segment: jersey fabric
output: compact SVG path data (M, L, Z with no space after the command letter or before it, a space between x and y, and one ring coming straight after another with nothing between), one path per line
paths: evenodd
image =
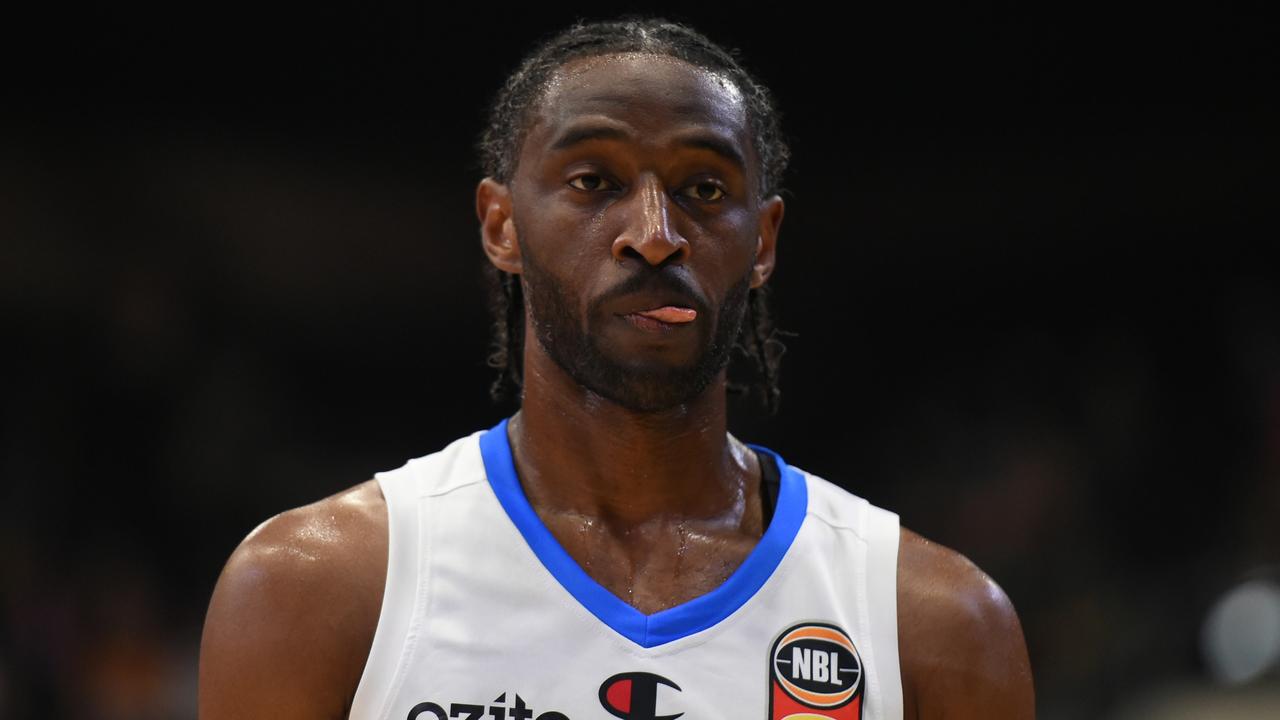
M389 512L388 576L374 641L348 717L354 720L568 720L781 719L901 720L903 708L895 613L899 517L787 463L769 449L751 446L780 470L776 507L762 539L733 574L713 592L651 615L642 614L589 577L557 542L526 499L515 471L506 422L456 441L444 449L377 476Z

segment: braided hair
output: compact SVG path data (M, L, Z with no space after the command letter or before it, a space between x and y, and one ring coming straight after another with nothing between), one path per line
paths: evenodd
M658 18L626 18L615 21L585 23L581 21L537 46L508 78L490 105L487 124L478 143L483 173L499 182L509 184L515 172L518 154L532 124L532 115L554 72L573 59L631 52L669 56L728 78L741 91L760 168L760 197L777 194L790 154L780 128L779 115L768 90L746 71L732 54L688 26ZM778 380L781 357L785 349L775 324L766 286L749 290L746 316L732 353L749 361L750 380L744 383L734 379L736 366L732 364L728 391L742 395L756 389L767 412L776 413L780 398ZM492 348L487 363L499 372L489 391L496 402L518 397L523 386L524 300L519 278L486 264L490 287L490 303L494 318Z

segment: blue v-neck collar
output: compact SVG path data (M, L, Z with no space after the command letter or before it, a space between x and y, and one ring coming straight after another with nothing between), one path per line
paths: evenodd
M504 419L480 437L480 447L487 477L500 503L531 549L546 568L577 601L606 625L638 645L649 649L708 629L729 616L749 600L773 574L797 535L806 513L807 490L804 478L798 470L787 465L778 454L766 448L750 445L754 450L772 455L780 474L779 494L774 515L761 540L734 573L715 590L684 603L651 615L646 615L623 601L589 576L563 548L535 512L524 493L516 473L507 431L508 420Z

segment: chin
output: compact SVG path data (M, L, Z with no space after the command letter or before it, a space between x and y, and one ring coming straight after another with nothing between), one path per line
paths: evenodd
M624 388L602 388L592 391L610 402L634 413L659 413L688 405L701 395L701 391L690 392L685 388L675 388L667 386L650 386L643 387L632 386Z
M720 374L724 365L715 358L704 355L699 362L678 366L655 362L638 362L633 358L627 363L614 362L576 363L577 367L568 370L577 383L611 402L634 412L658 412L689 404L703 394ZM603 360L603 356L596 356L595 360Z

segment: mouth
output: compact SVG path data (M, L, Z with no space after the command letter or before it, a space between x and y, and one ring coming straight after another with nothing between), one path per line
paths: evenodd
M697 319L709 309L706 301L696 290L690 281L674 274L660 274L637 275L606 292L602 301L605 310L634 328L653 334L673 336L677 333L682 336L702 325Z

